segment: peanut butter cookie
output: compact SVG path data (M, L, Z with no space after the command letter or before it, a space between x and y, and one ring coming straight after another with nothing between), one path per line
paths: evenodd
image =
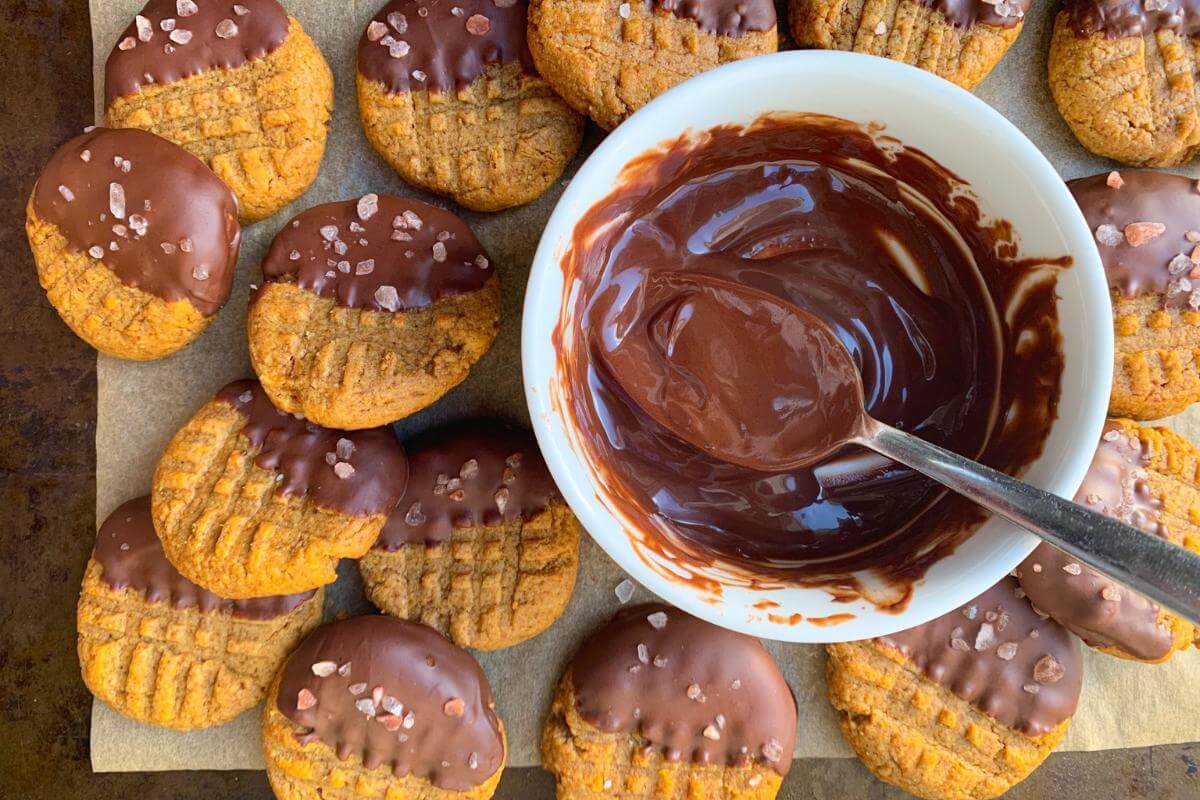
M1115 336L1114 380L1109 410L1112 415L1151 420L1179 412L1200 399L1200 195L1196 181L1182 176L1148 171L1129 170L1091 176L1068 184L1093 232L1109 282L1114 312Z
M645 799L769 800L774 798L791 764L798 714L791 691L773 660L757 640L702 621L664 604L647 604L624 609L583 644L564 673L543 730L542 755L544 768L555 774L558 800Z
M474 658L427 627L376 614L326 624L308 635L282 666L271 690L263 718L262 743L270 783L279 800L352 800L356 798L421 798L425 800L484 800L491 797L500 779L506 757L505 729L494 711L494 702L486 676Z
M775 5L770 0L529 0L529 46L538 70L570 105L610 130L646 103L686 79L727 62L778 50Z
M499 277L472 231L455 215L416 200L370 194L358 200L321 205L303 212L278 233L263 263L264 283L251 300L248 323L251 360L269 396L279 408L331 427L357 429L392 422L428 406L467 377L470 367L487 351L497 331L500 304Z
M261 701L279 664L302 636L320 622L324 590L235 602L221 598L185 579L168 563L152 525L149 497L140 497L118 507L101 526L91 560L86 568L78 608L78 650L84 681L93 694L115 710L139 722L186 730L222 724Z
M1200 519L1200 453L1192 443L1168 429L1141 427L1128 420L1111 420L1106 424L1096 455L1074 501L1199 553L1200 530L1194 521ZM1177 651L1192 645L1199 635L1193 625L1047 544L1042 545L1016 570L1022 586L1033 605L1082 638L1088 644L1111 655L1154 663L1166 661Z
M359 44L357 81L360 115L367 140L406 182L452 198L463 206L478 211L494 211L526 203L542 194L561 174L578 149L582 137L583 121L539 76L526 45L527 0L393 0L382 7L365 29Z
M877 639L828 645L827 682L830 702L839 714L842 733L864 764L879 778L926 800L970 800L996 797L1027 777L1059 743L1077 706L1083 679L1079 642L1065 629L1035 612L1015 579L1008 577L967 604L919 627Z
M337 561L342 558L357 558L369 549L404 491L408 471L403 450L388 427L348 432L323 428L275 408L257 381L239 381L226 385L187 422L170 441L155 471L152 494L153 521L169 560L183 575L221 596L238 599L303 591L335 581Z
M901 61L936 74L970 90L988 74L1018 37L1032 0L903 0L894 3L884 0L789 0L789 20L793 38L803 47L860 52Z
M1200 34L1200 16L1191 5L1161 0L1068 0L1055 18L1048 59L1049 85L1059 111L1079 142L1092 153L1137 166L1169 166L1189 161L1200 149L1200 114L1198 110L1194 37Z
M167 141L145 131L95 129L64 144L51 158L37 181L27 208L26 228L41 283L51 304L75 333L99 351L122 359L151 360L176 352L199 336L229 297L240 244L236 202L227 187L199 160Z
M238 197L242 220L253 221L268 217L303 193L316 177L323 156L333 98L333 77L317 46L276 0L150 0L119 38L105 65L106 116L109 126L147 129L180 145L208 164Z
M358 562L369 598L386 613L432 626L462 646L491 650L517 644L547 629L561 614L573 591L578 564L579 523L561 498L531 434L500 421L474 421L436 429L405 444L411 466L407 490L373 548Z

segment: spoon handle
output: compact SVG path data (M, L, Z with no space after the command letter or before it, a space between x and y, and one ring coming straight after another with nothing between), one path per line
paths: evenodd
M918 471L1036 535L1084 563L1108 575L1195 624L1200 625L1200 558L1186 549L1037 488L912 435L872 420L858 443Z

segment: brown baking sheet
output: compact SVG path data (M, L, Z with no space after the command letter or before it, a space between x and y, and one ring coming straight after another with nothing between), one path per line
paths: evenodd
M413 194L368 147L358 124L353 82L355 42L378 3L337 0L282 0L322 48L337 80L336 104L328 150L318 182L301 200L275 217L247 228L233 298L201 340L175 356L148 365L98 358L97 513L99 520L125 499L145 492L162 446L192 412L226 381L251 375L245 341L245 303L250 283L259 279L258 262L275 231L297 211L317 203L359 196L367 191ZM1062 750L1092 750L1200 741L1200 696L1188 681L1200 664L1200 654L1190 651L1156 668L1088 653L1083 699ZM531 205L494 215L464 214L500 269L504 288L504 319L495 345L462 385L430 409L402 422L397 429L406 436L446 419L485 414L527 419L521 384L519 344L521 305L528 271L541 229L562 190L557 186ZM497 696L498 710L509 732L509 766L537 765L539 727L560 670L579 640L618 605L613 589L625 575L585 536L578 585L565 616L549 631L513 649L479 656ZM257 709L218 729L182 734L135 724L97 702L92 709L91 760L95 771L260 768ZM1017 43L977 93L1022 128L1068 179L1112 167L1080 149L1057 115L1044 84L1050 10L1036 4ZM819 646L770 644L801 705L798 757L849 757L824 696L823 651ZM91 0L97 104L101 103L104 61L117 36L145 0ZM344 563L326 606L326 613L365 611L353 564ZM1199 411L1170 421L1180 431L1200 439ZM589 128L585 154L601 137Z

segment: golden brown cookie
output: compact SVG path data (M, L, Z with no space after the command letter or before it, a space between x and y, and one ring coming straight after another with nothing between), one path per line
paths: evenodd
M427 627L374 614L326 624L309 634L282 666L270 692L262 722L263 753L271 786L280 800L351 800L358 799L484 800L491 797L501 777L506 757L505 729L496 714L488 680L475 659Z
M789 21L793 38L803 47L851 51L890 58L924 69L968 89L972 88L988 74L1018 37L1031 0L1003 0L999 2L984 0L873 0L854 2L846 0L789 0Z
M407 490L373 548L358 562L369 599L387 613L434 627L461 646L490 650L510 646L537 635L559 618L571 596L577 572L580 525L559 494L531 433L495 419L440 427L405 444L411 470Z
M458 216L416 200L370 194L360 199L316 206L285 225L275 239L263 263L264 283L252 298L248 322L251 360L267 392L278 407L330 427L358 429L395 421L426 407L459 383L489 347L497 331L500 303L499 276L473 233Z
M1200 195L1196 181L1183 176L1139 170L1097 174L1068 184L1093 232L1110 286L1115 323L1115 364L1109 414L1137 419L1154 419L1180 412L1200 398Z
M768 800L774 798L791 764L798 714L791 691L770 655L756 639L706 623L665 604L646 604L624 609L583 644L564 674L542 732L542 766L555 775L558 800L693 800Z
M731 61L778 50L775 6L771 0L632 0L530 0L528 43L538 70L566 102L608 130L663 92L690 77Z
M26 229L41 283L51 304L74 332L97 350L116 357L137 360L157 359L181 349L201 334L229 297L240 244L236 202L227 187L200 161L166 140L142 131L96 128L65 143L51 158L37 181L27 207Z
M839 716L842 734L866 766L881 779L926 800L970 800L999 796L1032 772L1059 743L1076 708L1083 678L1079 643L1066 629L1036 613L1013 578L1006 578L974 600L924 625L878 639L828 645L827 684L829 699Z
M126 501L109 516L99 530L95 547L85 572L78 607L78 650L84 681L93 694L115 710L139 722L186 730L222 724L261 701L279 664L301 637L321 621L323 589L295 595L235 601L220 598L184 578L168 563L152 525L149 496Z
M1091 466L1074 501L1194 551L1200 553L1200 476L1200 452L1190 441L1166 428L1141 427L1128 420L1108 420ZM1023 589L1033 605L1098 649L1115 656L1154 663L1163 662L1195 642L1200 635L1192 624L1047 544L1040 545L1016 571Z
M495 211L529 202L544 192L558 178L578 150L584 122L538 74L526 45L527 0L454 0L390 0L370 21L359 42L357 80L360 115L367 139L392 168L409 183L449 197L476 211Z
M109 126L147 129L181 145L206 163L237 195L243 221L267 218L303 193L316 177L323 156L333 98L333 77L317 46L276 0L150 0L119 38L105 65L106 116Z
M257 381L236 381L225 386L178 431L167 446L154 474L152 497L154 525L172 564L191 580L224 597L238 599L303 591L335 581L338 559L360 557L374 541L405 489L407 466L403 450L389 427L347 432L323 428L275 408Z
M1155 9L1153 0L1069 0L1055 18L1048 59L1049 87L1061 114L1081 144L1095 154L1137 166L1170 166L1190 160L1200 148L1200 114L1197 103L1193 37L1200 32L1200 19L1190 7L1164 2Z

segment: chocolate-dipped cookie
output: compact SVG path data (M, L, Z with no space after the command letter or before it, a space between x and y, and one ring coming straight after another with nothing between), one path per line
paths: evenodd
M375 614L325 624L304 639L280 669L266 704L262 730L263 752L272 789L280 800L332 800L336 798L427 798L431 800L485 800L493 795L506 759L505 729L494 711L494 702L486 676L472 657L427 627Z
M539 72L570 105L606 129L612 129L639 108L668 89L697 74L734 60L777 51L778 39L775 3L767 0L530 0L528 43Z
M451 213L413 199L370 194L357 200L325 204L306 210L279 231L262 264L264 283L252 298L248 326L251 361L272 401L281 409L331 427L358 429L395 421L426 407L463 380L471 367L488 349L497 331L500 303L499 276L475 235L461 219Z
M121 358L146 361L176 352L200 335L229 297L240 244L236 201L226 186L199 160L166 140L144 131L96 128L67 142L56 151L37 180L27 207L26 228L41 283L50 302L73 331L97 350Z
M560 616L573 591L578 564L579 523L559 494L531 433L497 420L462 422L436 429L405 443L410 469L408 488L372 549L358 562L369 598L386 613L430 625L460 645L485 650L510 646L542 632Z
M136 721L185 731L224 723L261 701L280 662L302 636L320 622L324 590L292 595L233 601L219 597L182 577L167 560L152 525L149 497L139 497L121 505L103 522L85 572L77 611L79 656L84 682L98 699Z
M899 0L898 4L875 0L862 3L847 3L842 0L789 0L789 21L793 37L801 46L858 52L894 59L929 71L968 89L973 88L993 69L1020 34L1031 0Z
M579 800L700 797L724 800L773 799L790 767L797 726L797 710L791 691L770 655L756 639L702 621L672 607L658 603L625 608L585 642L570 663L560 683L542 733L543 766L555 775L559 800Z
M1092 230L1110 286L1115 324L1115 362L1110 414L1142 420L1158 418L1179 412L1200 399L1200 192L1193 178L1151 171L1130 170L1093 175L1068 184Z
M1200 530L1193 520L1200 519L1200 502L1195 501L1200 485L1196 472L1200 452L1189 440L1165 428L1141 427L1128 420L1108 420L1088 473L1075 497L1075 501L1145 531L1200 553ZM1192 624L1047 544L1040 545L1016 570L1023 589L1033 605L1082 638L1086 643L1111 655L1155 663L1168 660L1175 652L1193 644L1198 635Z
M403 449L389 428L343 431L324 428L274 407L257 380L230 382L197 412L170 440L153 476L152 503L154 524L169 560L183 575L214 592L237 599L303 591L335 581L338 559L359 557L369 549L404 491L408 471Z
M829 699L839 716L842 733L862 761L878 778L928 800L965 800L998 797L1033 771L1059 743L1076 708L1083 682L1080 643L1060 625L1036 613L1015 579L1008 577L970 602L924 625L877 639L828 645L827 684Z
M1049 86L1059 111L1079 142L1093 153L1136 166L1169 166L1191 160L1200 148L1200 114L1192 52L1200 27L1200 15L1195 7L1180 0L1068 0L1055 17L1048 60Z
M357 81L360 116L367 139L390 166L408 183L450 197L469 209L495 211L528 202L543 193L559 177L578 149L582 135L583 121L538 74L526 45L527 0L391 0L378 11L362 34L358 49Z
M242 219L250 221L266 218L305 191L316 176L324 150L333 95L332 75L317 46L276 0L151 0L118 37L105 66L105 101L109 126L150 130L180 145L208 164L238 197Z

